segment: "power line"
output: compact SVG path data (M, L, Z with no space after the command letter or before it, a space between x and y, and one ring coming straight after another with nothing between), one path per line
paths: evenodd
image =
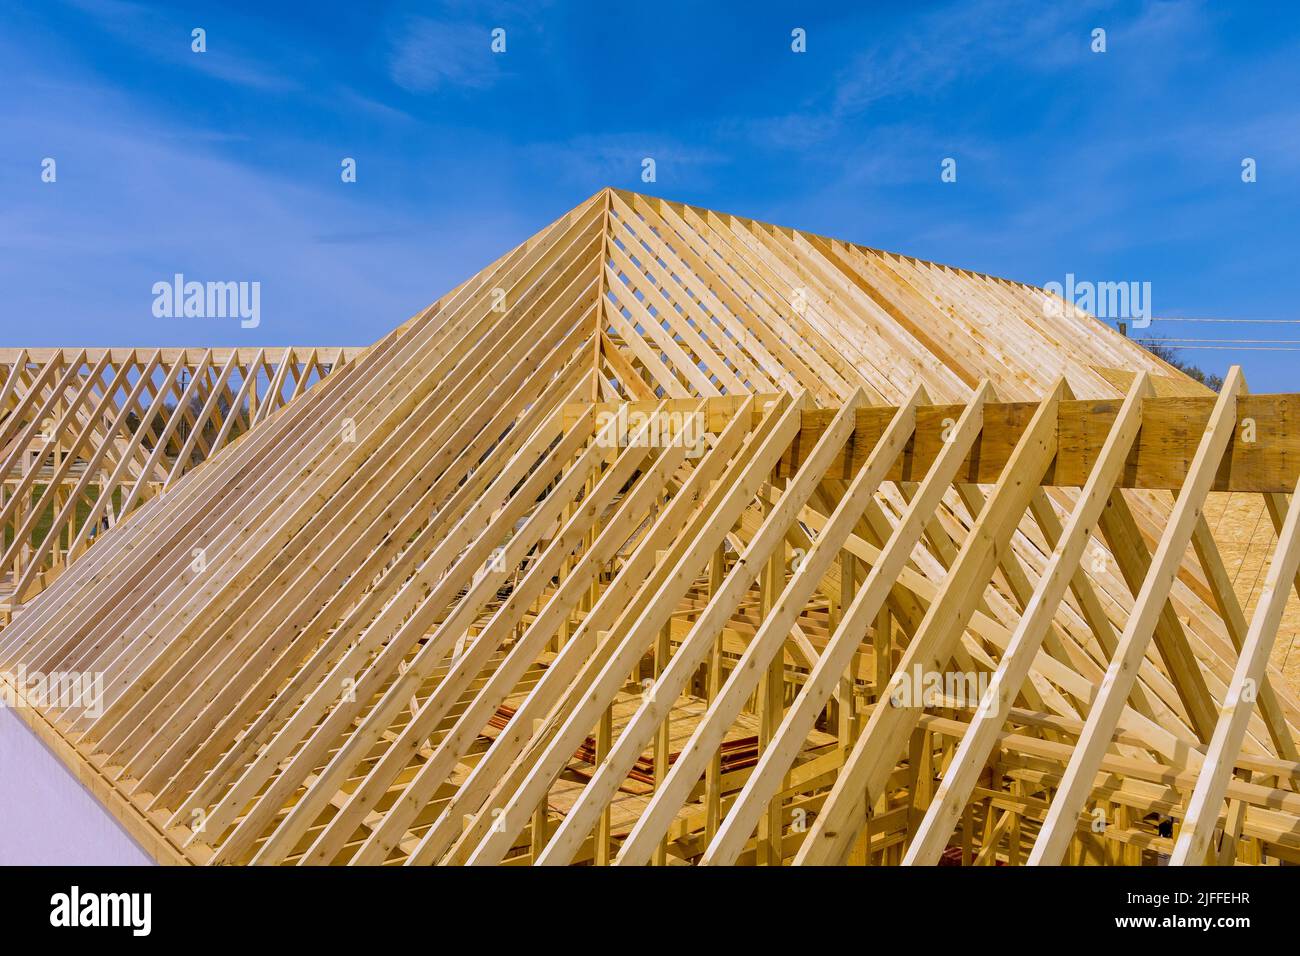
M1265 351L1288 352L1300 352L1300 347L1258 346L1229 346L1207 345L1180 345L1175 347L1179 350L1216 350L1239 351Z
M1198 344L1224 344L1296 345L1300 347L1300 340L1292 339L1268 340L1224 338L1207 339L1195 338L1167 337L1135 337L1135 341L1145 344L1177 344L1181 343Z
M1242 324L1285 324L1300 325L1300 319L1251 319L1229 318L1191 318L1167 316L1163 317L1154 317L1149 321L1156 322L1219 323Z

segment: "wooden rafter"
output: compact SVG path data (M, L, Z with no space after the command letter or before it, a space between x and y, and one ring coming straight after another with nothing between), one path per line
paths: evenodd
M1028 286L656 198L607 189L566 214L361 353L338 349L35 349L0 351L0 459L6 470L0 513L13 618L0 632L0 681L23 669L101 675L97 707L49 703L20 711L159 858L202 864L658 864L1147 862L1300 861L1300 706L1268 657L1292 585L1300 594L1300 440L1294 395L1247 395L1237 370L1217 397L1096 321ZM1278 540L1267 584L1251 616L1202 509L1211 490L1264 495ZM1175 841L1155 829L1166 818L1182 828Z
M248 426L247 388L232 398L229 383L238 380L251 387L267 361L272 371L267 394L277 394L276 380L296 382L295 392L303 391L314 368L316 381L359 354L360 349L339 349L328 369L296 349L37 349L0 349L0 361L5 367L0 413L5 438L0 463L3 496L0 506L0 599L12 606L28 600L51 582L90 541L197 466L241 432L231 427L242 418L241 431Z

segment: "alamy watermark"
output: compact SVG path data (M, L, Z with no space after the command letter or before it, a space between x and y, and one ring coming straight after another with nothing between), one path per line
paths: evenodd
M897 672L889 682L887 695L892 706L900 708L955 707L976 707L990 686L992 676L989 672L924 671L919 663L909 671Z
M51 910L49 920L51 926L57 928L128 928L135 937L149 936L151 932L152 895L147 892L84 892L74 884L67 893L55 893L50 900Z
M104 681L103 672L56 671L48 672L34 671L28 672L25 665L20 665L16 672L0 671L0 708L34 707L39 708L84 708L85 715L95 719L103 715Z
M182 273L176 273L171 281L160 281L153 284L153 315L158 318L240 318L242 328L257 328L260 324L260 281L187 281Z
M699 458L706 449L706 421L703 412L651 412L630 411L624 404L616 411L602 411L597 414L597 446L602 447L652 447L656 448L685 447L689 458Z
M1152 314L1152 294L1150 281L1103 281L1077 280L1073 273L1067 273L1064 283L1054 281L1045 283L1043 289L1052 294L1045 300L1044 311L1048 317L1060 317L1065 313L1064 304L1069 303L1101 319L1129 321L1134 328L1145 328L1150 325Z

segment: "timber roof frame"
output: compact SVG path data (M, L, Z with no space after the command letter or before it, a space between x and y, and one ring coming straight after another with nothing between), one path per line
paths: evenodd
M304 392L250 414L246 433L137 504L0 629L0 668L102 674L103 708L28 706L22 713L159 860L205 864L719 864L1153 862L1158 852L1178 863L1300 861L1300 707L1267 657L1300 562L1300 395L1252 396L1235 368L1217 397L1093 318L1030 286L621 190L603 189ZM1248 620L1202 508L1213 489L1264 495L1279 539L1263 595ZM139 357L68 351L10 359L29 396L91 390L87 378ZM982 674L991 684L981 697L908 698L910 674ZM161 391L174 390L179 362L210 370L221 358L191 351L173 357ZM1154 817L1174 819L1175 838L1160 837Z
M0 604L5 612L33 597L89 546L95 537L129 515L147 499L168 489L193 468L364 350L360 348L0 348Z

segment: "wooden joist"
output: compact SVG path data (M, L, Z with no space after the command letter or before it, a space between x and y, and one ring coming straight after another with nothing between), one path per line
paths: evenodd
M1291 394L1242 395L1237 410L1237 424L1210 490L1272 494L1288 493L1300 476L1300 398ZM1175 491L1181 488L1215 400L1205 397L1158 397L1152 394L1140 405L1141 428L1120 468L1115 487ZM1058 456L1042 477L1043 486L1082 487L1094 472L1122 402L1118 399L1061 401L1057 412ZM959 468L955 480L979 485L995 483L1037 406L1028 402L989 402L985 426ZM916 435L886 477L891 481L920 481L945 445L944 436L965 408L965 403L918 407ZM856 473L891 421L895 407L879 406L858 409L852 442L833 461L827 473L846 480ZM808 409L803 415L800 436L774 472L774 479L788 478L799 469L837 408ZM596 403L597 415L622 415L631 420L650 413L658 402ZM737 397L708 398L704 410L710 430L718 430L718 417L734 409ZM669 401L667 410L679 414L692 400ZM587 405L579 403L564 409L567 417L578 415Z

